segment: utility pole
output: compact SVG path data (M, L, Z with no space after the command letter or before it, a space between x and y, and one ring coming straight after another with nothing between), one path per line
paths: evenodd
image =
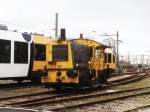
M128 51L128 66L130 61L130 55Z
M55 38L58 39L58 13L56 13L55 20Z
M119 71L119 33L118 30L116 35L117 37L117 67Z

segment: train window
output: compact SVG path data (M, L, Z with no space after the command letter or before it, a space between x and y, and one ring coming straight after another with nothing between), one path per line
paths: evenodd
M91 58L93 55L93 48L91 46L89 49L89 54Z
M108 53L108 63L111 63L111 53Z
M68 61L68 45L53 45L52 48L52 60L55 61Z
M72 52L73 62L75 63L79 62L79 58L78 45L76 44L71 44Z
M107 63L107 53L105 53L104 56L104 62Z
M95 53L96 59L98 59L100 58L100 49L96 49L96 53L95 51L96 55Z
M113 63L115 63L115 55L113 55Z
M11 58L11 41L7 40L4 40L0 39L0 63L10 63L11 59L10 56Z
M35 45L34 58L36 61L45 61L46 59L46 45L36 44Z
M14 44L14 63L28 63L28 43L15 41Z

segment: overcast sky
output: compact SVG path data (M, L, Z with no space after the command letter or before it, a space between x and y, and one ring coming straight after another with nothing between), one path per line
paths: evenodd
M119 30L119 39L123 41L120 46L120 54L127 54L128 52L131 54L150 54L145 51L150 51L150 0L0 0L0 24L7 24L10 28L15 29L22 31L45 33L46 32L52 36L54 36L54 31L53 31L55 19L55 13L58 12L59 14L59 27L66 28L67 36L69 38L77 38L81 32L86 36L94 39L100 41L108 37L99 36L105 33L114 34ZM97 32L91 32L95 30ZM111 38L115 38L115 36Z

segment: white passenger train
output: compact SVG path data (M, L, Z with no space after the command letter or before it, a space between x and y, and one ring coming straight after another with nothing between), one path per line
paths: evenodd
M38 80L40 80L40 75L44 74L43 73L43 65L45 64L46 60L46 45L49 41L48 42L48 38L43 38L43 36L38 36L25 33L21 33L13 31L10 31L2 29L1 31L0 29L0 79L10 79L18 81L22 81L26 79L30 79L35 81L35 80L38 76ZM46 39L45 43L44 45L42 41L40 41ZM37 63L38 65L38 66L36 65ZM43 54L45 55L40 55Z

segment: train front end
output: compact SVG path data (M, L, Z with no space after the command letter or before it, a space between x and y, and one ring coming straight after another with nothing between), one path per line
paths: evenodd
M49 54L50 54L48 58L48 63L47 67L48 75L46 76L42 76L40 81L48 87L50 87L58 89L62 88L64 86L74 86L79 84L79 76L77 68L77 65L74 60L76 56L75 57L76 53L74 51L77 49L75 48L79 45L76 45L70 41L67 41L65 35L65 29L62 29L61 32L61 38L54 40L53 40L49 46Z
M71 85L69 86L75 85L79 83L79 79L78 72L73 63L73 59L72 44L71 42L59 40L55 40L57 41L53 41L50 46L50 51L48 51L52 54L49 58L48 67L47 65L48 75L46 76L42 76L42 80L41 78L42 83L46 84L47 86L55 88L59 88L66 85Z

